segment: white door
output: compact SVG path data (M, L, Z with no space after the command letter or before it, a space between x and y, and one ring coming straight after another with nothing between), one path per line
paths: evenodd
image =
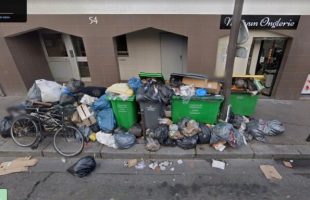
M72 36L52 31L40 31L40 35L41 41L46 58L50 69L55 81L64 82L68 81L72 78L78 79L82 79L82 81L85 77L88 81L90 78L89 70L88 68L87 59L84 46L83 45L84 51L84 55L81 54L81 48L78 46L76 46L78 40ZM87 73L83 71L89 72Z
M162 73L167 81L170 77L170 73L185 73L187 70L187 39L184 37L173 34L167 33L162 33L160 34L161 42L161 69Z

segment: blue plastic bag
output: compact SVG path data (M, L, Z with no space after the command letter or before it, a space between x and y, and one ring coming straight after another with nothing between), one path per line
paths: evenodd
M114 135L115 142L119 150L120 149L127 149L135 145L136 139L137 138L133 135L128 133L119 133Z
M106 95L102 95L98 100L93 103L91 107L92 107L92 110L96 112L97 111L102 111L100 110L111 108L111 104L110 103L107 99Z
M96 114L96 119L98 124L100 128L103 132L112 132L115 127L116 122L115 121L114 115L112 110L110 102L107 100L106 95L103 95L96 101L92 104L92 109Z
M202 88L198 88L196 91L196 96L201 97L208 95L207 94L207 90Z
M141 78L133 77L128 80L128 84L130 87L134 92L135 93L136 93L138 89L142 86L142 81L139 79Z

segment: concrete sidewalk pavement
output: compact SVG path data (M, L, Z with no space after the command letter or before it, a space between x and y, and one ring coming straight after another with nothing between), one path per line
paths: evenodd
M132 158L160 159L177 158L217 159L236 158L257 158L261 159L278 158L310 159L310 143L305 140L310 133L310 113L306 111L310 110L310 101L284 101L264 99L260 99L258 103L256 113L254 117L265 119L277 119L285 123L286 131L283 135L267 138L267 143L263 143L254 141L249 144L238 149L227 148L222 152L217 151L208 145L198 145L196 149L186 150L176 147L162 147L158 152L149 152L145 150L144 145L140 143L129 149L125 150L117 150L95 143L90 143L86 144L83 153L78 156L90 155L94 155L99 158L107 159L112 158L112 159L119 158L125 159ZM18 147L10 138L4 139L0 137L0 156L28 156L26 155L49 157L61 157L56 152L53 147L51 138L47 138L39 145L38 149L34 150L27 148ZM0 97L0 115L4 117L6 108L17 103L21 102L23 98L19 97Z

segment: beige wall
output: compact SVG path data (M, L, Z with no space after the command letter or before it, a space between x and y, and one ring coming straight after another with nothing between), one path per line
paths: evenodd
M246 73L247 65L251 48L252 43L254 37L287 37L280 34L275 33L267 31L256 31L250 30L249 33L249 38L248 40L245 44L241 45L247 49L247 57L245 58L240 58L236 57L235 59L233 75L245 75ZM224 37L220 38L218 42L217 53L216 64L215 75L218 77L224 77L225 71L226 58L227 52L227 48L229 39L229 35ZM254 54L257 52L257 45L253 52L254 57L253 55L251 62L251 72L255 71L255 67L253 70L253 66L257 67L256 66L258 55ZM259 52L259 48L258 46L258 50Z
M137 76L139 72L161 72L161 66L160 43L160 31L155 29L148 29L144 30L126 34L128 53L130 54L127 56L118 56L118 60L120 72L120 76L121 80L127 80L132 77Z
M208 74L212 79L214 75L217 57L218 42L220 38L229 35L229 30L223 30L219 29L220 15L111 15L101 15L97 14L98 24L89 24L89 15L28 15L28 19L27 23L0 23L0 84L8 95L26 94L26 85L22 78L23 74L19 72L17 67L18 59L26 59L21 57L17 58L12 56L15 52L8 48L5 38L18 35L41 28L46 28L65 33L82 37L85 45L93 85L103 86L107 86L120 81L120 76L113 38L116 36L151 27L165 31L174 33L188 37L188 72L201 73ZM309 62L310 64L310 16L301 16L297 30L277 30L271 32L287 36L289 40L285 54L276 83L275 92L275 98L284 99L298 99L305 80L310 71Z

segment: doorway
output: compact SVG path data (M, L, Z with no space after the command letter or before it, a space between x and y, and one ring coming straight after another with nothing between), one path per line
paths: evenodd
M81 37L79 37L49 30L41 30L39 32L41 44L43 48L50 70L55 81L64 82L68 81L72 78L84 81L91 81L89 68L85 49L83 41Z
M171 73L184 73L188 70L186 69L187 61L187 38L185 37L174 34L168 33L162 33L160 34L161 44L161 71L164 76L164 77L169 79Z
M249 61L247 67L247 71L246 69L247 74L262 75L264 76L264 83L265 89L262 90L262 94L267 96L271 96L273 91L277 76L280 69L281 64L286 46L287 40L286 38L253 38L253 40L249 56Z

